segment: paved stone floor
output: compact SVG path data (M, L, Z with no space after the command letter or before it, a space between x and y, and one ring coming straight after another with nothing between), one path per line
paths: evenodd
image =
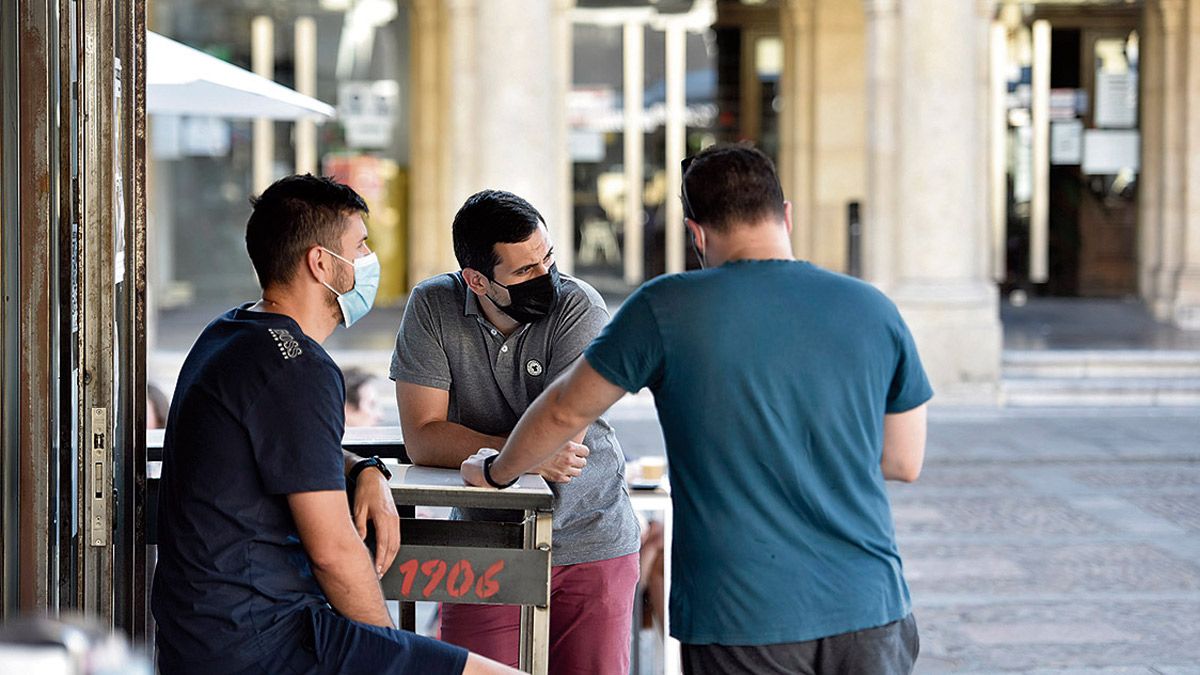
M923 636L920 673L983 671L1152 673L1200 673L1200 411L1128 411L1102 410L933 412L926 472L916 484L892 486L894 517Z
M1062 349L1177 350L1200 350L1200 332L1181 330L1173 325L1157 322L1142 302L1133 299L1035 298L1020 307L1002 301L1000 308L1001 320L1004 327L1004 346L1008 349Z
M1200 674L1200 410L1041 410L1029 411L936 409L932 412L926 469L917 484L891 486L895 521L922 636L919 673L970 672ZM645 397L630 397L611 416L630 454L660 453L663 444Z

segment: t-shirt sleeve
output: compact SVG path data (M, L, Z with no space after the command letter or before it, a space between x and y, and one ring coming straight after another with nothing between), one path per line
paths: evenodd
M914 339L905 322L897 312L892 331L897 350L896 362L888 392L886 410L889 414L909 411L928 401L934 394L923 367Z
M608 322L609 314L599 298L594 299L589 295L581 294L572 306L561 317L551 337L552 351L548 366L546 382L552 382L572 365L583 353L585 349L597 336Z
M630 296L610 322L587 348L584 355L590 365L607 380L631 393L635 393L661 379L664 365L664 358L661 334L652 308L644 293L640 291Z
M344 466L341 444L344 428L344 385L340 373L330 363L306 367L304 360L288 364L273 377L248 412L246 422L260 476L267 494L280 494L345 489Z
M441 337L440 323L431 306L428 296L418 288L411 294L405 309L397 335L389 373L390 379L448 391L453 383L448 361Z

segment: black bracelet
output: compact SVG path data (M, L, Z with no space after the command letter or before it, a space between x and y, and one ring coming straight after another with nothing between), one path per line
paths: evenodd
M499 457L499 453L485 458L483 465L483 475L487 483L491 486L497 489L504 489L512 486L517 482L520 476L518 476L506 484L499 483L492 478L490 470L492 463Z
M354 483L360 474L369 467L373 467L379 470L386 479L390 480L392 476L390 471L378 456L372 456L372 457L360 460L353 465L347 477L347 483Z

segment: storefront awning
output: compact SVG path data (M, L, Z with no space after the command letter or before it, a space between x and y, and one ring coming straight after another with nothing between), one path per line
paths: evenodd
M334 117L336 111L332 106L210 55L153 32L146 32L146 82L147 113L156 114L234 118L266 118L278 120L312 119L319 122Z

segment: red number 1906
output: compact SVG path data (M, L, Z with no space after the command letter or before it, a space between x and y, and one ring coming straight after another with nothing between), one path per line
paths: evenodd
M397 567L402 576L401 593L406 598L410 598L419 572L427 580L421 592L423 598L430 598L444 581L446 592L454 599L462 598L473 592L471 599L485 600L495 595L501 588L496 576L504 569L505 560L496 561L481 575L477 577L471 563L466 560L460 560L449 567L445 560L431 559L422 562L417 559L410 559Z

